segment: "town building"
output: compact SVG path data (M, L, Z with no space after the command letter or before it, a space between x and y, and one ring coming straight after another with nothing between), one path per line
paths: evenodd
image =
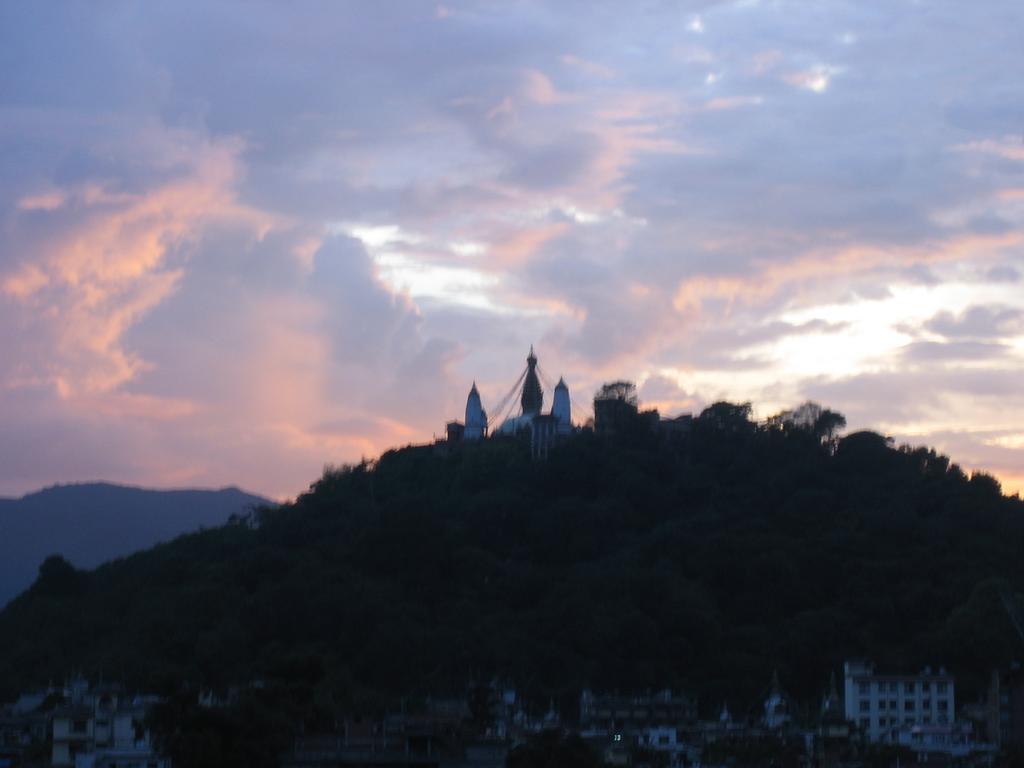
M118 686L101 686L92 690L82 681L74 681L64 691L64 704L53 711L52 720L52 741L51 764L56 768L170 768L170 761L157 753L145 724L146 714L159 699L151 696L128 697Z
M988 738L1002 748L1024 749L1024 669L1018 664L1013 664L1010 668L993 671L986 701L985 726Z
M764 712L762 720L764 727L770 731L777 731L787 726L791 722L790 707L790 697L782 690L777 671L773 674L768 694L764 702Z
M834 671L830 677L828 692L823 697L820 709L818 726L811 738L811 751L813 763L820 768L837 768L847 763L850 757L852 732L850 723L845 717L842 701L839 695Z
M658 740L667 733L663 728L681 728L696 721L696 704L693 698L685 694L666 689L660 691L629 695L613 694L597 694L588 688L581 692L579 727L584 736L606 735L610 736L621 735L637 743L644 734L656 736Z
M54 712L52 723L52 753L51 762L54 768L60 768L64 766L75 766L79 756L90 752L92 748L94 723L90 709L83 705L62 707Z
M919 675L878 675L873 664L865 661L846 661L844 665L844 705L846 718L857 725L868 741L875 743L882 742L897 743L900 729L918 726L944 726L953 724L955 717L955 691L954 678L942 667L936 672L927 667Z
M935 758L942 758L943 762L950 758L961 759L976 753L990 753L995 751L995 746L976 742L970 724L965 722L925 725L903 725L897 728L892 739L893 743L913 751L919 764L927 764Z
M25 765L33 754L41 754L48 739L50 731L50 718L47 704L56 692L51 688L23 694L13 703L0 707L0 768Z

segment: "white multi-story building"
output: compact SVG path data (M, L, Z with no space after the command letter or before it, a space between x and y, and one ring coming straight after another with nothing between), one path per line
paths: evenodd
M862 661L846 661L844 665L844 708L846 719L857 724L871 742L897 742L900 729L918 726L951 725L955 718L954 678L941 667L936 674L929 667L917 675L877 675L873 664Z
M156 752L145 724L146 715L152 705L159 701L154 697L124 698L117 688L108 686L92 691L84 681L75 681L63 691L67 705L54 711L52 722L52 746L51 765L55 768L169 768L171 762Z

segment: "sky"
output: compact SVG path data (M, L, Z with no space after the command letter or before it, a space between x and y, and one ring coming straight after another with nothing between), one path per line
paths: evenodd
M57 482L103 480L159 487L236 485L283 500L304 491L323 469L443 434L445 420L460 418L473 380L492 411L521 373L531 343L549 380L565 377L580 421L602 381L636 380L642 403L669 415L697 411L716 400L751 401L759 419L811 399L846 415L850 429L875 429L902 443L934 446L968 469L990 471L1009 492L1024 490L1024 220L1024 3L899 0L600 2L127 2L0 3L0 495L17 495Z

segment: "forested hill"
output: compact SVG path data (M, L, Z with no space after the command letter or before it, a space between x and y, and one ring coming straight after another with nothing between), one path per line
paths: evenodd
M390 451L375 462L328 472L293 504L261 512L258 526L242 522L202 531L84 573L57 558L46 561L34 586L0 613L0 681L3 697L72 672L163 690L189 683L215 686L258 679L301 689L312 698L347 710L375 707L401 696L463 692L469 679L507 678L536 701L573 701L581 687L627 690L671 686L695 691L706 713L727 700L734 712L756 705L775 669L786 688L799 699L815 700L845 657L863 656L895 670L944 665L958 675L958 700L980 690L991 668L1024 654L1003 602L1024 589L1024 502L1003 496L991 476L967 475L931 450L894 447L881 435L863 431L835 441L827 430L777 419L768 426L751 423L748 408L717 403L695 419L690 437L668 439L640 424L614 439L583 433L567 441L542 462L533 462L524 443L494 439L449 452L420 447Z

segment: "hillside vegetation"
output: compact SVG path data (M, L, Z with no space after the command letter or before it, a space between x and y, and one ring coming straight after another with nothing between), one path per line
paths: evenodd
M0 499L0 607L28 587L36 576L40 564L49 554L58 554L79 568L93 568L108 560L131 553L201 527L222 525L231 518L269 501L234 488L215 490L153 490L102 483L83 483L54 486L16 499Z
M294 503L260 512L257 519L198 532L86 572L57 557L44 562L34 586L0 613L0 683L4 697L74 672L170 693L183 685L223 687L256 679L289 690L322 713L377 710L400 698L464 692L472 680L508 679L536 703L561 702L569 715L581 687L628 690L667 686L692 690L708 715L727 700L734 713L759 704L773 669L795 697L814 701L846 657L864 656L892 669L944 664L958 675L958 699L979 693L991 668L1021 655L1022 645L1003 604L1024 586L1024 502L1003 496L997 482L983 473L967 477L954 463L926 448L894 447L881 435L862 431L835 440L832 425L801 426L782 418L760 426L749 421L749 407L719 403L696 418L689 438L669 440L640 423L613 439L583 433L565 442L544 462L533 462L523 442L494 439L447 453L423 446L388 451L375 462L330 470Z

